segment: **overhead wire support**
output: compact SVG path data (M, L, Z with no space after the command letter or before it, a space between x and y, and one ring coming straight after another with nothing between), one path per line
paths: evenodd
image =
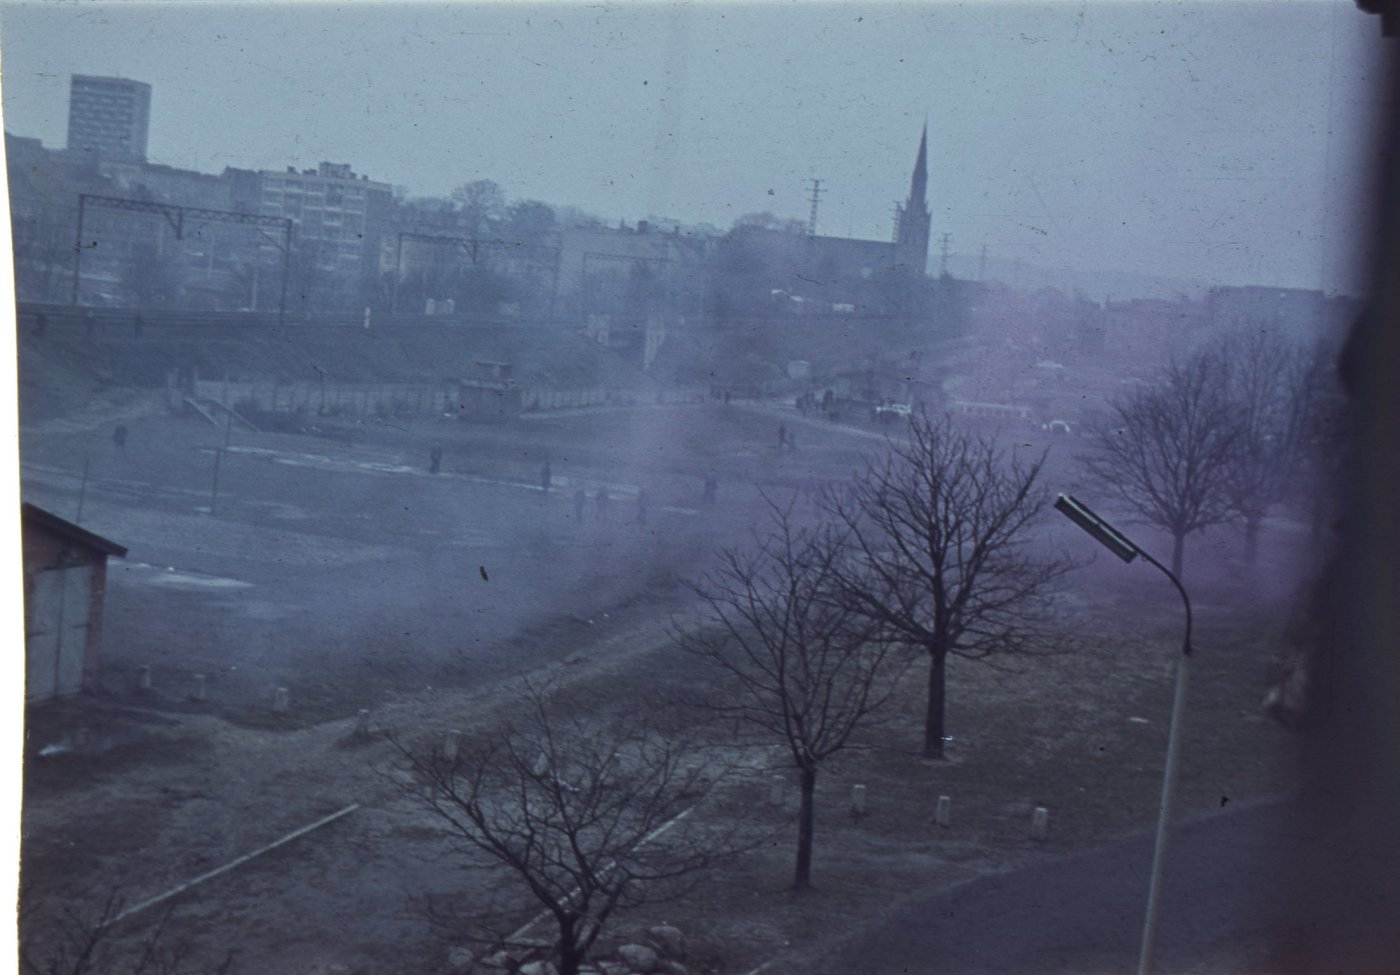
M79 305L82 255L85 249L84 236L86 211L89 206L129 212L158 214L163 217L174 233L177 240L184 240L185 216L198 220L228 223L259 227L275 227L281 229L284 235L282 280L278 316L279 327L285 323L285 305L293 223L292 219L231 211L193 207L94 194L79 194L71 300L74 306Z

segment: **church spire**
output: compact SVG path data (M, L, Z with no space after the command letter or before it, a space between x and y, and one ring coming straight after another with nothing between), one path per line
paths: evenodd
M926 201L927 181L927 121L925 120L910 186L909 199L897 208L897 217L895 239L896 262L920 276L926 273L931 220L931 215Z
M920 141L915 165L911 181L909 201L912 207L923 208L926 204L927 164L927 122L925 121Z

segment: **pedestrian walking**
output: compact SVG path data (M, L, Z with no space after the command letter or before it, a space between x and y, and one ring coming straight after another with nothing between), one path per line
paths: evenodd
M546 492L550 491L552 483L552 471L550 463L546 461L541 470L541 482L542 490Z
M431 448L430 453L430 473L435 474L439 473L441 460L442 459L443 449L440 443L434 443Z
M575 520L581 522L583 517L586 500L586 494L581 486L575 492L573 497Z

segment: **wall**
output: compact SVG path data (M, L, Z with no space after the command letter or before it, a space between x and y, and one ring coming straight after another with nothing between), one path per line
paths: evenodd
M35 701L70 695L95 687L100 653L102 614L106 580L106 556L40 526L25 524L23 529L26 654L26 700Z

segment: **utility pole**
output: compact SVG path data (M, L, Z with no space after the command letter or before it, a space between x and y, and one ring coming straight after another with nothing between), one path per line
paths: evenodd
M231 407L225 405L226 415L226 425L224 441L222 447L216 448L211 490L209 512L211 516L215 515L219 489L219 482L220 468L223 454L227 451L231 438L232 411Z
M810 178L811 187L810 208L807 232L809 237L816 237L816 232L820 195L825 192L821 185L823 180L819 178Z

